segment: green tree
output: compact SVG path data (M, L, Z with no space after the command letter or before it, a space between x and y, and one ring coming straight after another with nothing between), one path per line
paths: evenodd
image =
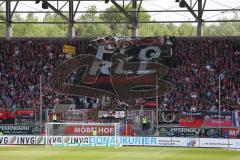
M18 37L61 37L66 36L67 30L68 25L62 24L44 24L30 23L26 23L18 24L20 23L16 24L13 24L13 36ZM30 13L24 18L22 17L18 14L14 14L13 19L14 21L21 22L40 22L39 18L34 16L34 14ZM63 21L63 19L59 16L56 14L46 14L43 19L43 20L41 21L46 22Z
M37 37L42 35L43 30L38 24L30 23L25 23L19 24L19 23L17 24L13 24L13 36L20 37ZM19 14L15 14L13 18L14 21L21 22L38 22L38 18L33 16L35 15L31 13L29 13L26 18L22 18Z
M217 24L205 25L204 28L204 35L207 36L239 36L240 34L240 22L221 22ZM239 17L237 13L234 14L236 15L232 18L230 19L239 20ZM220 19L223 20L229 20L226 18L222 18L224 19Z
M240 22L235 22L231 24L234 26L234 27L236 31L235 35L238 36L240 36ZM235 13L234 19L237 20L239 20L240 19L240 15L239 17L238 13Z
M42 26L42 27L44 30L45 31L44 36L59 37L63 37L67 36L68 30L68 24L45 24L43 25ZM43 22L57 22L55 21L61 22L59 21L64 21L64 19L57 14L51 14L49 13L45 15L43 19Z
M140 29L139 31L141 36L145 36L143 37L150 36L162 36L167 35L178 36L179 34L179 29L178 29L179 27L173 24L165 24L153 23L151 24L143 24Z
M26 29L27 31L26 26L26 24L15 24L11 25L13 26L13 36L22 37L22 36L26 36ZM14 14L12 20L16 22L21 22L26 21L19 15L21 14Z
M0 36L4 36L5 34L5 24L4 23L0 23ZM5 17L3 13L0 13L1 18L2 17ZM4 11L3 10L0 6L0 11ZM1 22L5 21L1 19L0 19Z
M85 37L89 37L89 36L93 37L100 36L104 36L108 34L109 32L109 27L108 29L107 25L103 24L83 23L81 24L77 23L79 24L75 24L76 30L76 36ZM99 16L96 11L97 11L97 9L95 5L91 5L85 10L92 13L86 13L81 15L78 19L78 21L87 22L92 22L97 21L101 22L101 18L100 20Z
M177 28L178 30L178 36L196 36L196 27L190 24L184 23L183 23Z
M207 26L205 29L205 31L204 35L209 36L230 36L237 35L237 31L235 26L234 26L232 22L220 22L219 24L215 25L215 24Z
M129 21L124 14L120 12L116 12L116 11L120 11L114 6L112 6L108 8L105 10L109 12L103 13L101 13L99 19L106 22L116 22L116 23L107 24L109 27L111 32L109 34L113 35L114 36L130 36L131 34L131 30L127 29L129 24L119 24L118 22ZM146 12L139 12L139 13L138 17L139 21L150 21L151 16ZM127 10L127 11L132 9L129 7L125 9ZM139 10L143 11L146 9L142 8ZM108 13L111 11L113 11L113 13Z

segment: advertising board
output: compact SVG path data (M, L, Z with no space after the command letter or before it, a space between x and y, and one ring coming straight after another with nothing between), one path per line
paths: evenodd
M71 146L114 146L115 143L118 146L162 146L185 147L197 147L218 148L236 148L240 149L240 139L230 139L208 138L190 138L168 137L118 137L118 139L113 136L51 136L47 137L48 141L47 143L52 145ZM46 142L46 137L42 136L31 136L0 136L0 145L44 145Z

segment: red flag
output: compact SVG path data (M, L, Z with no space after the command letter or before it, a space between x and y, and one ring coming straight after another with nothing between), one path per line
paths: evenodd
M179 120L179 126L191 127L195 127L196 128L201 126L203 121L202 119L195 119L191 116L186 116L188 117L182 118Z

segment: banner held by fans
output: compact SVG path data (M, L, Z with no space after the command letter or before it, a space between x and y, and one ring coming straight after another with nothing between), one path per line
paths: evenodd
M71 55L75 55L76 51L76 48L74 46L68 45L64 45L63 48L63 53L70 54Z

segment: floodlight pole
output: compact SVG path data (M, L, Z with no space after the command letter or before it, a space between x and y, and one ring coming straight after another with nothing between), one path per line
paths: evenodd
M156 131L158 131L158 126L159 128L158 121L159 117L158 116L158 109L159 111L158 104L158 75L156 75Z
M218 78L219 80L219 109L218 107L219 113L219 129L221 126L221 117L220 119L221 113L221 73Z
M198 19L197 32L197 36L202 37L203 35L203 31L202 24L203 20L202 19L203 11L202 0L198 0Z
M137 0L133 0L132 3L132 11L131 16L132 30L132 37L138 37L138 17L137 12L138 14L137 7Z
M69 38L74 38L75 37L75 33L74 20L74 15L73 8L74 8L73 4L73 0L69 0Z
M179 6L182 7L186 7L188 11L192 14L198 24L197 27L197 36L201 37L202 35L203 37L203 28L202 30L203 19L202 19L204 8L205 10L206 1L208 0L204 0L204 4L203 5L203 0L196 0L195 4L192 6L191 6L192 4L190 0L190 7L189 4L185 1L187 0L182 0L180 1L184 3L184 6ZM198 3L198 10L196 11L198 11L197 15L193 9L196 3Z
M141 3L142 5L142 0L140 1L139 8L137 6L137 0L131 0L132 6L132 10L130 14L126 11L126 9L121 6L116 2L118 0L111 0L112 4L121 12L124 14L129 21L130 22L130 26L129 29L131 29L132 33L132 37L138 37L138 13L140 9Z
M221 117L221 78L225 77L223 76L225 75L221 73L220 75L219 73L218 80L219 83L218 84L219 94L219 98L218 96L219 100L218 99L219 102L218 110L219 112L219 128L221 126L220 122L221 120L220 115Z
M42 126L42 105L43 107L42 98L42 77L40 74L40 117L39 122L40 120L40 126Z
M12 1L8 0L4 3L6 3L6 27L5 36L8 40L9 39L12 37L12 28L11 13L11 2Z

